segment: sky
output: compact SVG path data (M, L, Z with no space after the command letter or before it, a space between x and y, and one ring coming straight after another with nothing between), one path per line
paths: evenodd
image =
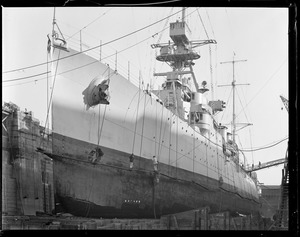
M226 110L216 116L217 121L223 124L230 124L232 117L232 98L231 87L218 87L232 82L233 70L231 63L222 64L220 63L234 60L248 60L235 64L234 76L237 84L251 84L237 86L235 107L237 123L249 123L254 124L237 132L237 144L241 149L250 150L274 144L288 137L288 114L279 96L283 95L288 99L288 8L187 8L186 13L186 21L192 32L190 40L216 39L217 43L196 48L202 57L195 61L194 71L199 84L205 80L210 90L207 94L208 98L220 99L228 102ZM88 53L108 64L137 85L140 74L145 86L149 84L156 90L165 80L161 77L154 77L153 72L165 72L171 70L168 66L155 60L155 55L159 51L151 48L151 44L169 42L168 29L169 23L181 19L180 8L162 7L145 7L141 8L133 7L114 8L100 7L56 8L55 13L56 21L69 46L76 49L80 49L80 29L83 50L103 44L105 45ZM15 103L23 110L32 111L34 116L44 125L46 120L47 110L47 76L46 72L50 70L50 66L47 62L47 34L51 34L54 8L7 8L3 7L2 14L2 101ZM244 152L248 164L256 164L284 158L287 147L287 139L275 146L253 152ZM259 181L266 185L279 185L281 181L281 171L283 165L257 171ZM114 42L110 42L155 22L159 22ZM174 13L170 19L161 20Z

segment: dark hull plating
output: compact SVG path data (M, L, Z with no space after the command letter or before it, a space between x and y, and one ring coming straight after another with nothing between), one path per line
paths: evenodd
M132 170L129 169L129 154L103 147L102 148L104 155L99 163L93 164L88 160L87 151L95 145L53 133L54 145L53 149L54 169L55 195L57 206L56 212L67 212L77 216L112 218L116 217L121 218L149 218L158 217L165 214L174 213L208 206L212 212L229 211L247 214L258 212L259 204L257 201L242 196L237 193L234 188L204 176L185 170L163 164L159 164L159 181L157 184L151 160L138 157L134 159L134 166Z

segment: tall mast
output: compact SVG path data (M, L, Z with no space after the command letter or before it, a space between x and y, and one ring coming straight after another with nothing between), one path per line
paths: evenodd
M54 29L56 22L55 16L56 12L56 8L54 7L53 19L52 26L52 41L54 38L54 33L55 33Z
M233 59L232 61L220 62L220 64L231 63L232 63L233 67L233 79L231 85L218 85L221 86L232 86L233 92L233 114L232 112L233 117L232 124L233 122L232 131L233 142L235 142L236 128L236 123L235 106L235 87L238 85L250 85L248 84L236 84L235 75L234 64L238 62L244 62L248 60L234 60L234 58L235 54L233 55Z
M49 93L47 93L49 97L47 100L48 100L48 120L47 125L48 123L48 128L52 129L52 107L51 96L53 88L52 82L52 78L54 71L54 62L52 62L53 58L54 43L55 37L55 33L56 15L56 8L54 7L53 17L52 26L51 44L50 50L49 55L50 53L51 69L51 75L52 75L49 79L49 88L48 86Z
M234 54L233 56L233 62L232 60L233 64L232 62L233 68L233 79L232 83L233 93L233 142L235 142L236 125L235 119L236 121L235 108L235 84L236 80L235 82L234 66Z
M182 13L182 22L185 22L185 8L183 6Z

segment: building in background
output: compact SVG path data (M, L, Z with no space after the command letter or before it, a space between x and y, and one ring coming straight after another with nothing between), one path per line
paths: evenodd
M281 186L279 185L265 185L261 186L261 197L260 197L262 205L261 210L261 215L266 218L271 218L273 221L273 217L278 209L280 199L281 191Z

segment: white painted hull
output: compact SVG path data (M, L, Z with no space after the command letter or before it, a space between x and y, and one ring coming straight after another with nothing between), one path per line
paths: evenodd
M107 71L107 66L85 54L78 55L59 60L53 67L56 72L52 108L52 129L53 133L72 139L92 144L129 155L117 158L124 167L129 167L129 157L131 153L147 162L151 162L153 155L157 157L160 166L169 167L173 170L180 170L196 177L206 177L218 184L221 176L223 183L220 188L253 202L258 202L258 194L254 181L232 161L227 161L223 153L221 136L212 130L209 139L204 137L158 102L151 96L141 90L126 79L111 69ZM82 93L93 79L104 73L104 79L110 78L109 90L110 100L110 105L97 105L93 108L86 110ZM60 147L61 151L57 151L58 155L86 160L89 148L79 150L75 147L65 147L54 143L62 140L53 139L53 146ZM57 55L61 58L78 53L70 49L70 52L60 51L56 49L54 53L54 60ZM93 203L98 205L105 206L103 199L94 198ZM138 165L135 160L133 169L139 169ZM171 174L172 178L176 178L177 172ZM103 162L109 162L104 155ZM197 179L191 181L198 183ZM75 196L81 194L75 192ZM82 195L81 199L85 199Z

